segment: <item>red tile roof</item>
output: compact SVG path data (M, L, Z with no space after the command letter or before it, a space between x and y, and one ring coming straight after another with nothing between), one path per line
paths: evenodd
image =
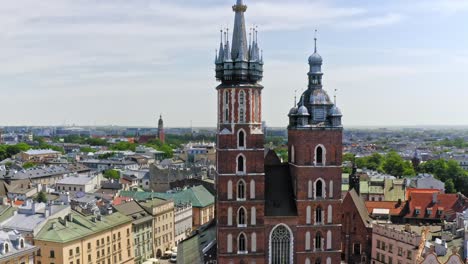
M396 216L400 215L402 211L405 206L406 202L401 202L399 206L398 202L392 201L366 201L365 204L369 214L372 214L373 210L376 209L389 209L391 217L392 216Z
M407 218L428 219L444 219L450 221L454 219L456 215L455 212L461 212L468 208L468 199L461 194L443 194L435 192L411 192L408 202L408 213L403 217ZM437 193L436 198L438 202L433 202L433 193ZM419 209L419 214L416 214L416 209Z
M112 204L115 205L119 205L123 203L124 202L129 202L133 199L130 197L117 197L113 200Z
M408 200L412 193L431 193L429 194L436 193L441 193L441 191L437 189L424 189L408 188L406 191L406 200Z

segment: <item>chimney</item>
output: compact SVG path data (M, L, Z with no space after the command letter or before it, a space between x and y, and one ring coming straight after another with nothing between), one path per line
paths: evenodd
M437 203L437 192L434 192L432 195L432 203L435 204Z
M44 215L45 219L46 218L50 216L50 206L51 208L50 204L49 206L45 208Z

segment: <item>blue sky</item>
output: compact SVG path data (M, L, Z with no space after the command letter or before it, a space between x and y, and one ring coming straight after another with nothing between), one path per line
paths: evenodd
M192 120L194 126L215 126L216 97L213 59L218 43L220 27L232 26L234 15L230 7L235 0L203 0L193 1L171 0L50 0L44 1L25 0L21 1L5 1L0 8L0 125L126 125L155 126L159 113L163 113L167 126L188 126ZM391 1L378 0L362 1L339 0L321 1L293 0L244 0L248 7L246 18L248 25L256 24L259 28L259 41L264 53L265 68L263 84L263 118L271 126L286 126L287 113L293 102L295 90L301 91L307 87L307 58L313 51L314 29L318 28L318 49L324 60L324 87L331 96L336 88L338 105L343 110L345 126L373 125L380 126L407 125L467 125L468 109L468 1L457 0Z

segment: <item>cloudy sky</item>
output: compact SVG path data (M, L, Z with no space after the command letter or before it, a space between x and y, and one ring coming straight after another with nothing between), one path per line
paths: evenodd
M214 76L214 55L218 42L219 29L233 24L232 0L28 0L14 1L3 1L0 10L0 125L124 125L155 126L157 114L162 113L168 126L189 126L190 122L195 126L215 126L216 82ZM286 126L287 112L293 103L294 91L306 89L307 58L313 51L314 29L318 28L318 49L324 60L324 87L332 95L336 88L338 104L344 114L344 124L348 126L371 125L468 125L468 1L456 0L392 0L322 0L244 0L248 7L246 18L248 25L258 25L260 45L264 51L265 62L263 104L264 119L271 126Z

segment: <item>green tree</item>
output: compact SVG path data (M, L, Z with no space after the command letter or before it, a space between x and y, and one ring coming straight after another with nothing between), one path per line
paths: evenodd
M80 147L80 152L87 153L93 153L97 151L93 148L89 147L82 147L81 149Z
M129 151L135 151L136 147L136 145L135 143L125 142L119 142L115 144L110 146L111 151L112 150L121 151L131 150Z
M109 169L104 172L104 177L108 179L120 179L120 175L119 171L113 169Z
M445 192L448 193L456 193L456 191L454 183L452 179L448 179L445 183Z
M47 203L48 200L46 194L42 191L40 191L37 196L37 200L38 202Z
M36 166L38 165L32 162L26 162L24 163L23 163L22 167L25 169L31 168Z
M385 159L383 163L383 169L385 173L396 176L401 176L404 174L405 168L404 161L398 153L391 151L385 155Z

